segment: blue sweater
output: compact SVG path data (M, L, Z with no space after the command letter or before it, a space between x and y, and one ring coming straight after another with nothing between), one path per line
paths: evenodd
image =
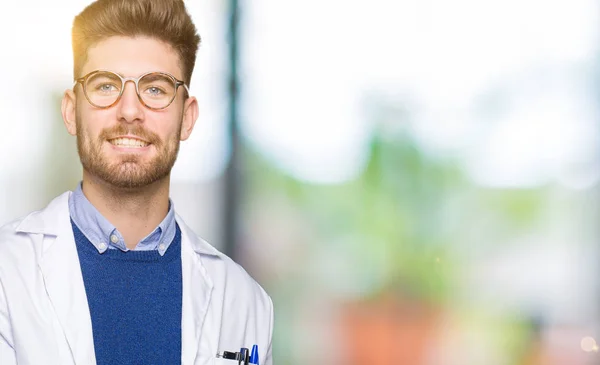
M91 316L96 359L98 365L113 364L117 365L136 364L144 365L181 364L182 271L181 262L181 230L177 227L175 238L163 256L159 255L158 251L132 251L108 250L101 254L97 250L72 221L73 229Z

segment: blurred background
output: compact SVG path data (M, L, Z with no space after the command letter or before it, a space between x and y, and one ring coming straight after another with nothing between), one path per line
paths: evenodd
M201 115L190 140L184 143L172 175L172 196L176 209L197 233L239 261L272 296L276 311L274 354L277 365L321 364L326 365L559 365L599 364L600 318L598 199L600 172L600 52L599 3L593 0L390 0L348 1L189 0L185 1L203 39L190 89L200 101ZM0 223L41 208L62 191L73 189L82 176L74 140L65 131L60 114L62 92L73 85L70 25L89 0L34 1L5 3L0 14L2 85L0 97Z

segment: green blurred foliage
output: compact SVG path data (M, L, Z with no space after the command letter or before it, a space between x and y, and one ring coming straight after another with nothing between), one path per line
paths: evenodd
M357 279L356 284L365 283L357 293L362 298L391 292L421 300L437 302L444 299L454 286L455 272L461 264L459 251L472 244L472 231L478 223L494 237L530 227L543 214L544 190L500 190L478 187L467 178L456 160L431 156L425 153L405 131L394 135L378 132L373 135L370 145L370 157L361 174L354 179L340 184L316 184L296 179L247 146L246 161L250 204L264 205L267 196L280 195L293 210L300 211L306 226L316 233L316 242L307 242L318 256L326 245L335 245L340 256L352 261L345 276Z

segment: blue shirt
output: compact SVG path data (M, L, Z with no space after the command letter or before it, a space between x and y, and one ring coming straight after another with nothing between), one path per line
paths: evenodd
M129 251L120 232L105 218L100 213L89 201L82 192L82 183L79 183L76 190L72 193L69 199L69 209L71 218L75 224L86 238L92 243L99 253L103 253L108 249L118 249L124 252ZM169 209L166 216L156 229L140 241L134 249L134 251L146 251L157 250L160 255L164 255L174 238L176 233L176 224L173 203L169 199Z

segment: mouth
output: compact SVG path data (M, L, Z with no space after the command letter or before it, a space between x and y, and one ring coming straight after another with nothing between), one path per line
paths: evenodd
M118 147L127 148L142 148L146 147L150 145L150 143L136 138L126 137L117 137L119 138L109 139L108 142L114 146Z

